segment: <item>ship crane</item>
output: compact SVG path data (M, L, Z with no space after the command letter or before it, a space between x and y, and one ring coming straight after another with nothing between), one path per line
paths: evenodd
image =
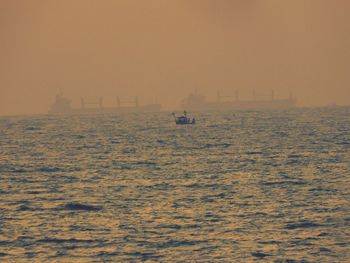
M273 89L272 89L270 93L256 93L255 90L253 90L252 95L254 100L256 101L257 100L257 96L258 97L262 98L260 97L270 98L271 101L275 100L274 99L275 93Z
M86 107L86 105L98 105L98 108L102 109L103 107L103 99L101 96L98 101L91 101L87 102L83 99L85 98L81 98L81 109L85 109Z
M217 94L217 98L218 102L222 102L223 101L222 98L228 98L230 100L232 98L233 98L237 101L239 101L239 91L237 90L236 89L235 94L234 96L229 96L225 95L227 96L222 96L218 90Z
M121 99L118 95L116 100L117 102L117 107L121 107L121 106L126 104L129 105L134 105L135 107L139 107L139 101L138 96L136 96L132 98L122 99Z

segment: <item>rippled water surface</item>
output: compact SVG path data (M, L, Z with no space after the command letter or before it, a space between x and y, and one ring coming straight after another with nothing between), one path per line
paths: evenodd
M350 262L350 110L345 108L335 109L309 109L285 111L206 113L196 114L197 125L176 126L169 113L134 115L4 117L0 118L0 262L133 262L137 261L160 262L247 262L255 261L278 262Z

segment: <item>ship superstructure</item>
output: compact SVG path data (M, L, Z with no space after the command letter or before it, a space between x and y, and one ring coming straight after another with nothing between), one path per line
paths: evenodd
M209 111L232 110L250 110L273 109L283 109L292 108L296 107L296 99L291 96L285 99L274 99L274 93L272 90L271 94L263 95L265 97L261 99L262 95L258 96L254 91L253 94L253 99L249 100L243 100L239 99L238 92L232 97L223 97L218 92L218 97L217 101L210 101L206 100L205 96L196 92L190 94L187 98L182 101L181 107L193 111L203 111L207 110Z
M85 101L85 99L81 99L81 108L73 108L71 105L71 100L62 96L61 94L56 96L55 101L51 107L48 114L89 114L112 113L117 113L140 112L155 112L160 111L161 105L157 103L144 105L139 105L138 97L134 97L133 99L122 99L119 97L116 98L116 105L113 107L105 107L103 104L103 99L101 96L98 101Z

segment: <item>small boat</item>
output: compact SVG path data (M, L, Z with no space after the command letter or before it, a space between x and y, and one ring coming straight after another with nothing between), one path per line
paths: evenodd
M182 116L178 117L177 117L173 111L172 115L174 116L175 122L178 125L195 124L195 118L192 118L192 121L191 118L187 117L187 113L185 110L184 113Z

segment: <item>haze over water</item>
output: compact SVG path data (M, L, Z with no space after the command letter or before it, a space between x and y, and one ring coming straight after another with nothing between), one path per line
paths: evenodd
M349 190L350 176L350 128L348 107L280 111L201 113L196 115L197 125L176 126L169 113L81 116L0 117L0 174L1 178L0 201L0 262L186 262L250 262L255 260L265 262L349 262L350 229Z
M58 92L73 100L73 106L80 106L80 98L90 101L97 101L102 95L106 106L115 104L117 96L126 97L140 96L140 104L153 103L156 99L168 110L179 109L180 101L196 89L211 99L216 98L217 90L224 96L233 96L238 89L242 99L251 99L254 90L257 94L268 94L273 89L277 98L286 98L291 94L297 98L299 106L350 105L350 15L350 0L295 0L291 1L271 0L120 0L65 0L55 1L39 0L25 1L1 0L0 8L0 115L46 114Z

